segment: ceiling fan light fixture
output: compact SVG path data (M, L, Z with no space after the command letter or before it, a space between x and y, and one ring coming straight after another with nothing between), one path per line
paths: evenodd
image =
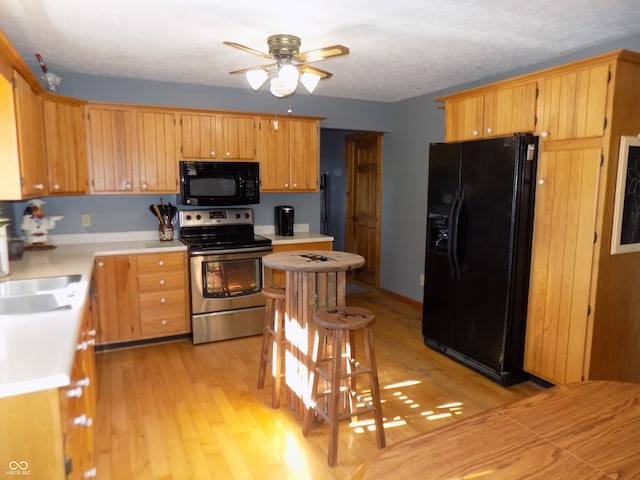
M308 72L304 72L300 77L300 82L311 95L317 86L321 78L319 75L312 73Z
M296 90L299 76L298 69L294 65L290 64L285 64L279 69L278 76L287 89L290 89L292 92Z
M285 85L279 77L271 78L270 85L270 91L272 95L279 98L284 97L290 95L294 92L295 88L292 90Z
M248 82L253 90L256 91L264 84L268 77L268 73L262 69L256 69L254 70L250 70L246 72L246 77Z

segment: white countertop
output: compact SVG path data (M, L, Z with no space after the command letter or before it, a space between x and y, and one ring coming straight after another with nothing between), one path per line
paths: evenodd
M0 282L14 279L80 274L82 278L72 302L72 309L38 314L0 315L0 398L69 385L72 366L85 303L88 299L93 264L95 256L118 254L156 253L160 251L186 250L186 246L179 241L163 242L156 240L132 240L82 244L60 245L53 250L25 251L22 260L10 262L10 276L0 278Z
M51 242L58 245L54 250L25 251L22 260L10 262L10 276L0 278L0 282L25 278L78 274L83 277L77 288L71 309L46 313L9 316L0 315L0 398L69 385L71 371L85 304L89 299L89 288L95 257L108 255L154 253L161 251L186 251L186 246L178 240L163 242L157 240L157 232L127 232L123 234L51 236ZM293 236L277 236L272 229L256 227L256 233L272 240L274 245L283 244L333 241L334 237L311 232L304 229L296 229Z

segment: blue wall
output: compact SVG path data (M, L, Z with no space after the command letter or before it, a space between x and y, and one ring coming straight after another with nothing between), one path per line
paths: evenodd
M284 114L290 103L294 114L327 117L320 123L323 130L384 131L382 238L381 261L381 287L417 301L422 301L422 289L419 285L419 276L423 273L424 253L428 151L429 143L444 140L444 116L434 98L444 94L610 51L622 48L640 51L640 35L632 37L563 56L554 60L479 81L466 84L455 78L448 89L396 103L371 102L319 96L321 89L315 95L297 94L290 100L276 99L266 92L254 92L248 88L227 89L196 85L185 85L115 78L102 78L61 72L64 81L60 94L97 101L174 106ZM155 220L147 209L149 204L160 200L155 196L92 196L48 198L44 209L47 214L61 213L67 217L56 226L55 234L87 231L142 230L156 228ZM296 207L296 223L309 223L312 230L320 231L320 193L305 194L264 194L260 205L255 208L257 225L273 224L273 205L290 204ZM339 160L340 142L344 143L344 133L323 131L321 172ZM344 219L338 219L339 211L332 210L334 235L343 237ZM81 213L91 213L93 225L86 230L79 225ZM24 208L24 202L18 202L12 207L18 215ZM344 187L344 177L335 181L336 191Z

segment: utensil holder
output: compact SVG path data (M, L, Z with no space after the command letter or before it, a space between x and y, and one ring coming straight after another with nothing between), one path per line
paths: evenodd
M160 241L173 241L174 237L174 229L172 223L160 223L158 228Z

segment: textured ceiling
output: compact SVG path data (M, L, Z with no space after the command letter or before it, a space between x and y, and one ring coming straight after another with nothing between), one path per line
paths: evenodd
M1 0L0 5L0 26L29 65L36 66L34 53L41 53L52 72L68 72L242 88L249 88L242 75L229 75L229 71L264 63L264 59L221 44L225 39L267 52L266 37L277 33L293 34L302 37L301 52L340 43L350 49L350 55L318 62L315 66L335 74L332 78L321 81L314 95L393 102L554 58L571 51L640 33L640 11L637 0L326 0L319 1L213 0Z

